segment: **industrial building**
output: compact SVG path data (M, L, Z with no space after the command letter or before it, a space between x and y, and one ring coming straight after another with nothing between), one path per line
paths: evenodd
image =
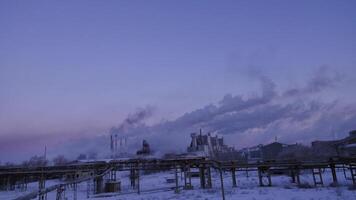
M187 152L198 156L202 156L220 159L234 158L233 157L238 155L238 152L232 147L230 147L224 144L224 140L223 137L218 137L220 136L216 135L211 134L213 133L203 134L201 128L199 134L195 133L191 133L191 142L187 149Z
M251 162L262 161L279 159L280 154L285 151L289 149L293 149L293 147L300 145L298 144L284 144L276 141L269 144L265 145L260 144L256 146L241 149L239 152L242 158L247 161Z
M352 156L356 156L356 130L354 130L349 132L349 136L339 140L320 141L316 141L312 142L312 147L315 153L319 155L320 156L341 156L345 157Z

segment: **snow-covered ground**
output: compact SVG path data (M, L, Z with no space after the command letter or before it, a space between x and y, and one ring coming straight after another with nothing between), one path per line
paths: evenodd
M232 184L231 173L224 173L224 180L225 196L227 200L239 199L240 200L340 200L344 199L351 200L356 200L356 190L349 189L353 182L344 178L344 174L340 170L338 173L339 187L333 187L329 186L332 182L331 174L328 170L323 173L324 186L314 187L312 175L304 172L301 176L301 181L304 186L312 186L310 187L299 188L296 184L291 183L291 178L287 176L272 176L272 187L259 187L258 178L256 174L250 172L247 178L245 172L237 172L237 183L238 187L232 189ZM189 199L222 199L219 173L212 171L213 185L212 189L200 189L199 178L192 178L193 190L182 190L181 187L179 193L175 194L173 190L168 189L175 187L174 183L167 183L166 178L174 178L174 172L164 172L146 175L141 175L140 184L141 194L137 194L137 191L130 189L129 182L128 173L124 172L117 173L120 178L123 191L119 194L112 194L106 197L100 195L94 196L91 194L89 195L91 199L102 200L153 200L176 199L186 200ZM16 191L7 192L5 191L0 192L0 200L12 199L37 189L38 183L31 183L26 192ZM87 181L78 185L77 199L87 199ZM65 195L68 200L73 199L73 190L68 188ZM47 181L46 186L60 183L56 180ZM55 199L56 193L52 192L48 194L48 199ZM179 175L179 183L182 187L184 180Z

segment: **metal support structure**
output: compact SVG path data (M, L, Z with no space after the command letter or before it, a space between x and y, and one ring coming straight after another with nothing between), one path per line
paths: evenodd
M333 182L334 185L338 185L337 175L336 172L335 168L335 164L330 164L331 172L332 172Z
M23 191L26 191L27 189L28 184L27 181L28 181L26 175L23 179Z
M323 185L322 173L321 168L313 168L312 171L314 184L315 186L319 185ZM319 179L320 180L317 180L317 176Z
M346 168L345 164L342 164L343 174L344 174L344 178L347 180L351 179L349 176L348 178L346 172Z
M87 198L91 197L90 196L91 191L91 187L90 182L92 181L88 180L87 183Z
M103 178L101 175L100 177L96 177L94 181L95 189L95 193L97 194L102 193L103 183Z
M205 172L205 166L203 165L199 167L199 171L200 183L200 187L204 189L206 188Z
M175 193L179 193L178 180L178 170L176 165L175 167Z
M39 196L38 194L39 200L46 200L47 198L47 193L44 193L45 187L45 182L46 180L44 176L41 176L38 183L39 183Z
M271 174L270 170L267 170L268 184L268 186L272 186Z
M130 170L130 178L131 188L133 189L137 189L137 185L136 181L137 183L136 179L137 181L138 172L133 166Z
M294 183L296 182L295 170L291 169L290 172L291 180L292 178L291 182Z
M190 189L193 189L192 183L191 178L192 180L190 165L188 168L188 181Z
M77 200L77 186L78 186L76 182L74 183L73 184L73 200Z
M181 182L183 179L183 175L184 171L181 165L180 170L180 176Z
M190 165L186 166L184 175L185 179L185 184L184 189L188 190L189 189L193 189L193 187L191 181L191 175L190 166L188 166Z
M262 167L258 167L258 173L259 181L259 185L263 187L263 186L272 186L271 175L270 170L268 168ZM268 184L266 185L263 183L263 178L267 178L268 182Z
M5 181L6 183L5 182L6 188L7 192L8 190L12 190L11 179L11 177L9 176L7 176Z
M138 168L136 174L137 172L137 193L140 194L140 172Z
M262 172L260 168L258 168L258 172L259 184L261 186L263 186L262 177Z
M211 168L210 165L207 169L207 188L212 188L212 184L211 173Z
M116 172L117 171L113 170L109 172L110 176L110 180L112 181L116 181L117 178L116 173Z
M231 173L232 186L237 188L237 171L246 171L246 176L249 171L257 171L260 186L272 186L271 176L271 172L283 170L289 171L292 182L300 185L300 170L312 170L313 179L315 185L323 185L323 178L322 176L323 170L331 170L333 184L338 184L338 178L336 172L338 168L344 169L344 174L347 179L352 181L356 185L356 158L338 158L327 161L313 161L307 162L285 161L276 161L272 162L262 161L255 163L241 163L230 161L220 161L216 160L183 158L185 159L154 159L113 160L109 163L102 162L98 162L94 164L85 164L57 166L48 166L35 169L22 167L12 168L2 168L0 171L0 189L14 189L16 188L25 189L28 181L38 181L38 191L33 192L38 196L38 200L45 200L47 191L48 192L57 190L57 199L61 199L61 190L57 188L59 186L45 188L46 178L51 177L65 176L70 179L78 176L72 177L73 174L77 175L78 171L83 172L82 175L88 172L96 172L87 177L81 176L81 178L73 181L68 181L65 185L71 187L74 192L74 199L76 199L76 193L79 182L95 180L93 185L87 184L87 197L90 196L90 186L96 194L103 192L104 175L106 180L115 181L117 178L117 171L129 171L132 189L131 192L136 192L140 194L142 189L140 184L141 180L141 170L157 171L164 170L174 170L175 185L171 189L178 193L180 189L178 177L179 169L181 174L181 185L186 189L193 189L192 178L199 176L201 188L212 188L212 183L211 170L214 169L220 174L221 187L223 199L225 199L223 173ZM350 169L351 177L346 170ZM120 186L120 182L114 184ZM104 186L111 186L111 183ZM348 168L341 168L344 166Z
M220 167L219 171L220 175L221 187L222 196L222 200L225 200L225 198L224 186L223 177L222 170Z
M56 193L56 200L63 200L67 199L65 197L65 186L61 186L57 188Z
M184 173L183 171L184 175L184 189L188 188L187 187L187 172L185 167L184 169Z
M236 179L235 168L233 168L231 169L232 177L232 185L233 187L237 187Z
M11 190L12 189L11 184L11 178L9 175L7 178L6 186L7 184L6 189L7 190Z
M300 178L300 170L298 169L296 169L296 174L295 172L297 184L299 187L301 185Z
M354 186L356 186L356 164L350 164L350 168L351 178Z

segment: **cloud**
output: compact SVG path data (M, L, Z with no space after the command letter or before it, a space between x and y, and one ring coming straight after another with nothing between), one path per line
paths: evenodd
M304 95L321 92L322 91L328 88L332 88L333 87L338 83L343 80L343 76L339 73L335 71L334 71L329 67L325 65L324 66L320 66L314 73L312 77L307 83L305 87L301 88L293 88L286 91L285 91L283 95L289 97L291 96Z

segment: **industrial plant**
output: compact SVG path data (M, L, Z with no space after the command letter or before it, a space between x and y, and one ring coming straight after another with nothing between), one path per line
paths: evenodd
M87 182L86 191L87 198L94 197L112 197L125 194L130 191L136 191L138 195L145 191L141 183L145 178L145 174L172 172L172 177L166 178L166 182L173 185L169 188L178 194L182 190L190 190L194 188L193 179L197 178L200 182L200 188L208 189L213 187L212 172L220 174L222 194L222 199L225 199L223 173L232 173L232 187L237 187L236 173L245 172L258 172L259 186L273 186L272 177L276 175L288 176L298 185L302 185L300 178L302 171L311 170L314 184L324 186L324 170L329 170L332 176L333 184L337 184L341 178L336 171L343 170L346 177L350 177L352 184L356 185L356 153L355 149L356 143L356 131L350 131L349 136L343 139L330 141L316 141L309 147L298 144L283 144L276 141L272 143L237 150L225 144L223 137L215 133L203 133L201 128L198 133L191 133L191 142L187 141L187 152L183 154L172 156L168 158L154 158L151 147L146 139L142 141L142 145L134 155L127 153L127 138L110 133L110 141L111 159L92 161L80 160L52 166L42 162L32 166L6 166L0 167L0 190L13 191L19 188L25 192L31 183L38 182L38 190L20 196L15 199L30 199L37 198L41 200L46 199L48 195L55 194L57 200L67 199L66 194L70 191L72 199L77 199L78 191L77 187ZM47 187L46 183L61 179L60 183ZM128 173L129 186L125 185L123 173ZM132 156L127 159L121 156Z
M227 0L223 1L111 0L0 0L0 200L267 200L356 200L356 0Z

